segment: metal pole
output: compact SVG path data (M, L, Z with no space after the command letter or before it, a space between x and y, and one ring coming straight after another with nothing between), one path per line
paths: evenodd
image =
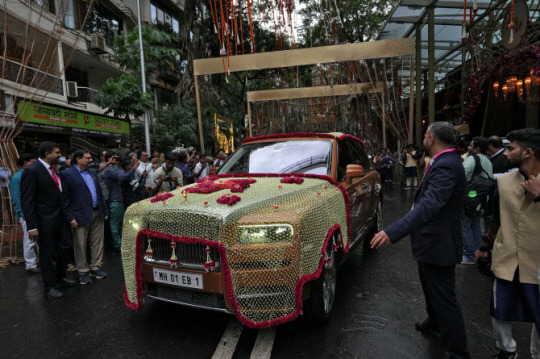
M383 148L386 148L386 118L385 97L386 87L387 86L383 85L382 98L382 134Z
M144 95L147 91L146 90L146 78L145 67L144 54L142 33L141 12L140 4L140 0L137 0L138 28L139 45L140 51L141 72L142 84L142 90ZM150 144L149 120L148 116L148 112L146 109L144 112L145 142L146 142L146 150L149 154L151 153Z
M416 27L416 85L416 144L419 145L422 143L422 55L421 40L422 36L421 32L422 28L422 24L417 24Z
M201 153L206 153L205 151L203 133L203 129L202 118L200 102L200 96L198 80L198 75L194 74L194 83L196 95L196 102L197 112L199 131L200 143L201 149L200 147Z
M251 112L251 108L249 100L247 103L248 125L249 133L249 137L253 137L252 128Z
M435 123L435 76L434 72L435 56L435 28L434 9L433 5L428 8L428 85L428 106L429 124Z

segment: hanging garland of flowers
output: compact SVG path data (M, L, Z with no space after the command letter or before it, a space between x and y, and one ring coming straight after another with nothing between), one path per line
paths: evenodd
M478 68L476 72L468 78L467 98L468 102L464 100L464 110L461 121L463 123L468 123L473 117L477 108L481 103L481 99L484 91L483 88L484 82L491 77L500 75L504 70L509 69L516 71L515 69L523 68L524 64L528 65L530 75L535 75L540 72L540 48L537 44L532 46L521 48L513 55L505 54L501 55L497 60L491 63L485 64Z

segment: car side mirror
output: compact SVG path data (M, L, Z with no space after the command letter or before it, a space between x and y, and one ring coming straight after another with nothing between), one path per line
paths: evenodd
M362 165L352 164L348 164L346 168L346 183L350 184L351 183L353 178L359 177L363 177L364 176L366 172L363 166Z

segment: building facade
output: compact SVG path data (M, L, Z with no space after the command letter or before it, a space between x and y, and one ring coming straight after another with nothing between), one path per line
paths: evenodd
M122 32L131 32L137 24L137 0L106 0L98 2L94 0L17 0L0 4L0 29L0 59L2 66L0 77L0 124L3 134L10 133L18 151L33 149L43 140L52 140L59 143L63 151L71 147L86 148L92 152L105 148L119 147L122 135L129 134L131 123L139 119L124 120L104 115L104 110L95 104L95 98L104 82L122 75L122 70L115 61L113 42ZM182 0L141 0L141 20L147 24L167 23L176 34L180 29L180 20L184 5ZM149 83L156 88L154 92L157 106L169 105L174 95L174 84L154 75L149 77Z

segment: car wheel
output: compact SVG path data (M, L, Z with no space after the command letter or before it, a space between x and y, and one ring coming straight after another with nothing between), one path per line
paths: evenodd
M305 304L304 312L310 321L315 323L322 324L326 323L330 318L333 310L336 293L337 272L336 251L329 245L325 254L325 263L321 274L318 279L313 282L311 290L311 297Z

